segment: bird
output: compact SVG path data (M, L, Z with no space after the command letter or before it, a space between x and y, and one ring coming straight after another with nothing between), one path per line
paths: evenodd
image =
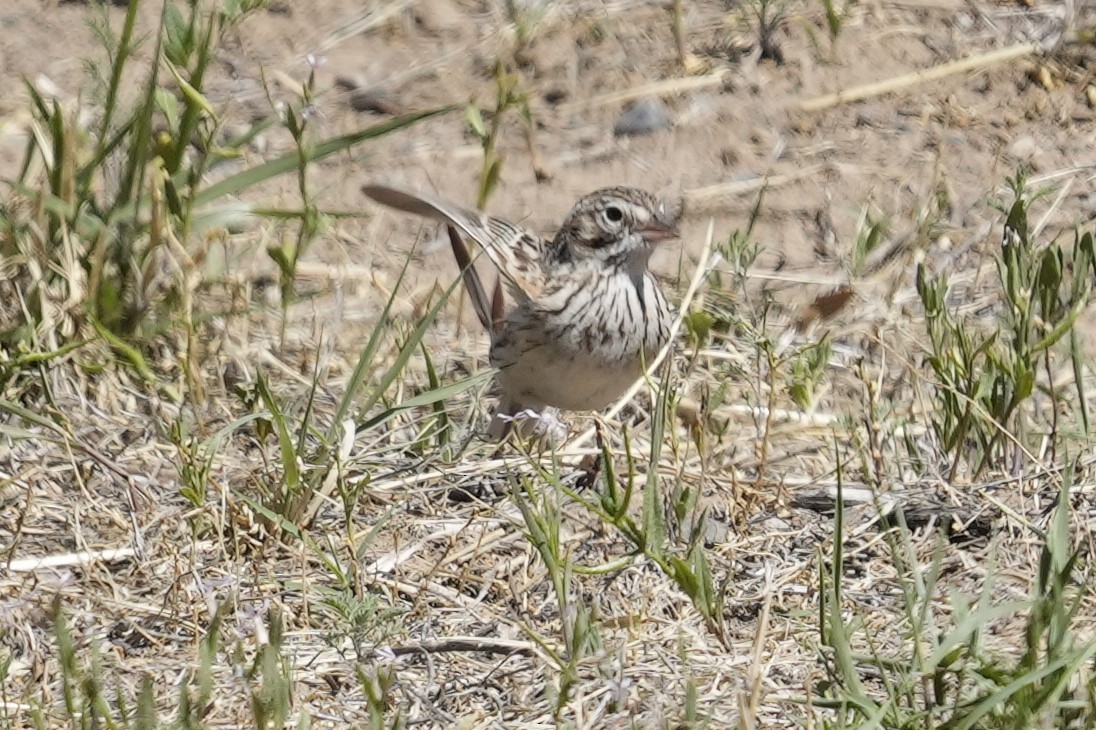
M655 245L679 235L676 219L654 195L633 187L607 187L584 196L574 205L553 238L547 239L509 221L429 196L381 184L367 184L361 189L369 198L390 208L441 222L448 227L451 244L476 314L491 336L489 360L494 369L501 397L486 436L497 442L506 437L516 419L547 410L597 411L619 399L669 339L672 316L666 299L648 265ZM508 308L498 285L489 300L460 236L475 240L496 269L512 303Z

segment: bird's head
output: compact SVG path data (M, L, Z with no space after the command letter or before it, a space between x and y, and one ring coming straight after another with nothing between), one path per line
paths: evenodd
M640 266L645 269L654 243L678 236L677 223L661 202L647 192L635 188L618 187L599 190L584 197L573 208L561 227L554 241L556 249L561 255L573 258L596 258L609 262L617 262L631 269Z

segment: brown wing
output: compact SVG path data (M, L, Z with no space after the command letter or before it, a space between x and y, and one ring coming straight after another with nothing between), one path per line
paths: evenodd
M543 291L546 279L543 263L545 244L542 239L520 227L503 220L425 196L382 185L364 185L362 191L375 201L389 207L451 225L479 244L498 270L516 299L523 302L536 297Z

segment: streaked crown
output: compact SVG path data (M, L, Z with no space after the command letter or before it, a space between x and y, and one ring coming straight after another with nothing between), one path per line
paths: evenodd
M573 208L559 230L554 242L557 249L569 248L571 253L579 253L578 248L596 249L647 247L652 243L677 235L676 222L659 200L643 190L627 187L613 187L599 190L583 197Z

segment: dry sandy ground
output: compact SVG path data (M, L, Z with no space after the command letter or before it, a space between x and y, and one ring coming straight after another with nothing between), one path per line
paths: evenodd
M938 189L948 195L947 237L960 243L980 234L993 215L986 205L1020 162L1030 165L1036 175L1064 176L1093 164L1096 115L1086 93L1092 79L1072 49L1059 61L1024 56L927 83L900 85L896 92L809 113L800 108L816 97L1005 48L1052 42L1062 33L1064 4L1047 3L1028 8L1009 3L904 0L848 5L840 36L830 43L821 6L787 4L787 17L773 36L783 62L757 58L755 18L747 3L686 2L686 43L698 67L690 80L722 74L694 91L664 95L674 128L647 136L613 137L613 123L627 102L605 98L683 75L675 54L669 13L659 2L553 2L539 19L523 70L537 124L536 146L549 180L537 183L520 129L512 124L500 142L506 161L499 191L489 203L490 210L550 232L577 197L599 186L627 183L687 202L685 247L695 249L711 217L718 238L743 225L757 197L748 183L771 179L756 235L771 260L802 266L819 264L820 254L846 252L865 207L900 230ZM345 1L321 0L304 7L287 1L253 17L225 45L210 96L228 102L229 120L269 114L258 68L265 68L276 98L289 98L275 71L303 82L309 53L319 57L321 136L348 131L379 119L373 112L355 112L340 78L383 91L394 109L415 110L475 99L486 108L493 103L492 63L498 50L514 42L499 3L433 0L377 5L382 14ZM330 161L314 173L321 202L335 209L366 209L361 181L378 179L436 192L470 204L482 155L459 113L420 126L381 146L365 146L356 158ZM85 23L92 12L83 3L5 3L0 11L0 105L7 129L1 159L10 171L27 107L20 79L46 77L66 97L85 88L84 61L98 53ZM338 254L358 263L396 262L409 239L384 219L349 231ZM1060 222L1068 226L1096 210L1092 187L1082 175L1062 202ZM288 149L289 140L275 137L261 151L267 157ZM428 257L427 266L447 260L444 250ZM143 14L154 19L157 4L148 2ZM729 184L723 196L711 188Z
M1022 163L1059 192L1045 225L1056 232L1096 217L1096 95L1091 48L1070 44L1053 57L1031 52L1028 46L1052 45L1066 27L1094 23L1092 8L1052 2L1026 4L940 0L883 0L847 5L839 37L830 40L821 3L790 3L771 41L779 58L760 58L753 5L707 1L684 3L689 72L678 62L668 9L655 2L573 0L546 4L521 67L536 124L535 149L548 179L537 180L520 125L507 123L499 147L507 158L489 210L549 233L578 196L603 185L634 185L685 203L683 247L663 251L655 265L664 276L689 275L709 224L720 241L747 224L761 186L768 185L754 235L764 250L757 268L794 283L779 288L794 308L837 283L851 282L870 298L872 285L851 275L848 256L867 216L890 223L887 246L972 252L971 262L999 241L1003 179ZM759 712L769 726L802 724L804 709L778 701L801 692L813 675L814 649L794 638L810 627L815 549L829 529L776 509L734 520L751 525L713 552L719 576L733 580L732 651L724 653L696 622L677 623L688 607L647 566L584 587L618 631L605 642L616 650L575 704L595 720L570 716L579 726L626 727L632 718L651 727L678 716L684 685L694 682L717 727L737 716L753 650L769 567L779 563L773 647L766 649ZM475 100L485 108L493 103L492 63L515 39L498 1L456 0L362 3L349 0L275 1L227 39L208 92L233 124L270 113L259 70L264 67L274 98L290 98L288 79L304 80L310 54L319 58L319 134L331 137L380 120L383 113L354 110L352 85L380 91L391 110L416 110ZM59 590L77 613L101 617L80 626L112 643L110 665L135 685L138 671L152 670L166 682L175 682L206 619L209 598L235 590L242 645L252 640L248 621L276 602L289 612L302 707L336 725L363 721L360 691L341 654L323 653L324 615L286 593L300 588L296 560L279 553L196 557L171 541L188 541L182 525L177 476L168 469L142 473L141 426L125 439L101 443L166 497L136 516L153 552L171 559L109 571L7 583L4 593L20 596L14 615L37 616ZM406 487L421 504L379 542L378 554L409 542L427 546L405 567L376 581L404 611L417 641L444 638L448 629L525 639L521 625L544 631L557 620L534 556L518 539L513 519L452 506L441 491ZM456 112L314 166L312 182L323 207L376 214L340 221L309 254L315 267L354 265L392 276L417 235L426 235L412 272L418 284L452 280L448 251L416 222L371 208L358 188L367 180L399 183L470 204L481 162L480 147ZM24 76L72 100L84 86L83 59L99 57L85 20L95 12L85 3L1 1L0 18L0 174L9 175L22 149L28 118ZM545 721L542 665L526 657L498 672L492 657L439 655L401 668L411 718L434 726L517 727ZM303 372L321 337L335 332L334 352L350 362L375 320L383 286L363 273L335 282L320 277L308 301L295 307L291 333ZM66 513L32 514L23 531L42 552L130 544L130 518L91 520L88 514L113 514L111 489L80 491L79 530ZM812 99L1009 48L1012 56L928 81L906 80L891 91L810 111ZM614 137L613 124L630 102L661 80L672 128L642 136ZM589 563L617 558L598 530L574 518L575 557ZM250 275L272 271L253 234L232 264ZM483 341L443 326L432 344L482 356ZM254 163L289 150L289 138L272 132L248 154ZM366 524L404 497L381 491L361 509ZM57 678L29 659L16 666L14 697L31 685L35 671ZM9 639L44 662L38 624ZM265 189L266 205L292 205L292 181ZM213 710L212 722L230 725L247 709L227 701ZM252 343L226 345L226 358L253 367ZM917 222L932 202L944 213L926 235ZM444 591L409 590L433 582L432 566L444 565ZM437 546L461 531L473 549ZM222 471L247 487L246 463ZM149 665L157 655L177 657L181 664ZM55 496L65 490L44 478L41 488ZM155 18L155 3L145 3L145 21ZM51 551L49 534L66 536ZM123 10L106 11L115 26Z

